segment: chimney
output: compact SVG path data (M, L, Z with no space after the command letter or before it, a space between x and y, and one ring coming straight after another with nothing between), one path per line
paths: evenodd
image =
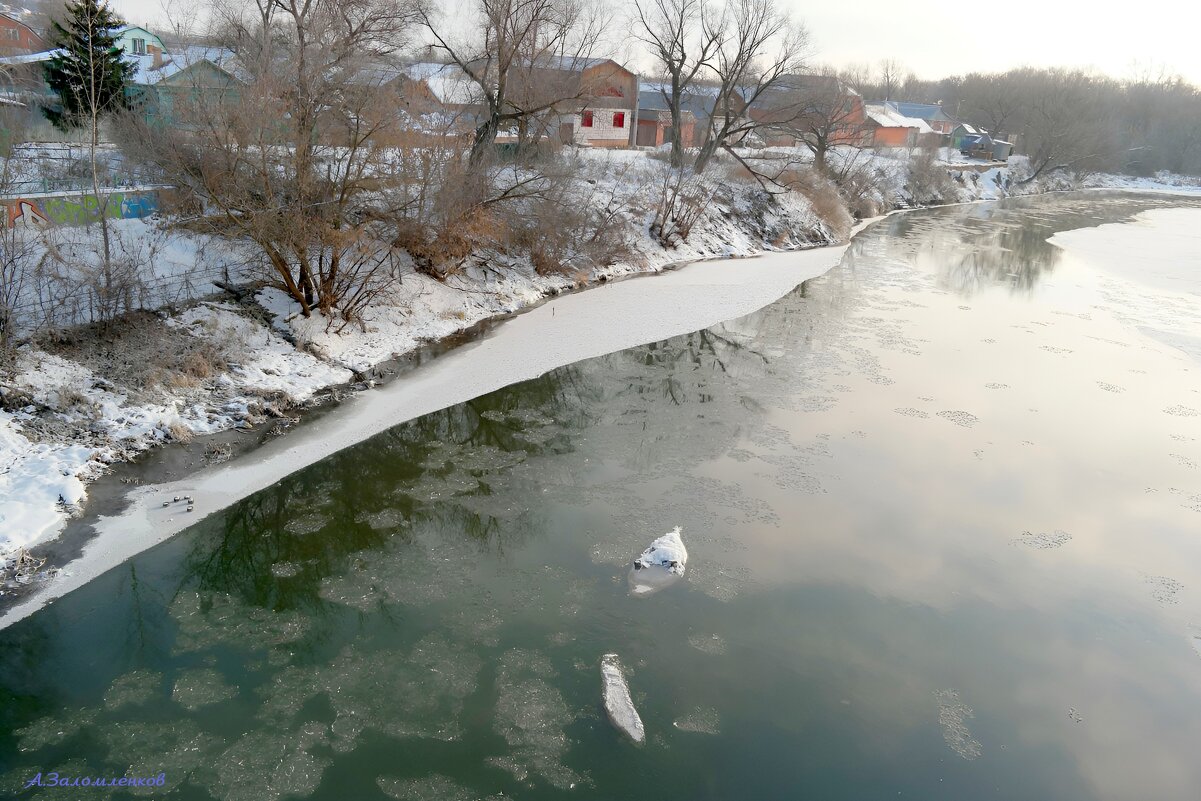
M155 45L148 45L147 48L152 56L152 69L160 69L163 65L163 50Z

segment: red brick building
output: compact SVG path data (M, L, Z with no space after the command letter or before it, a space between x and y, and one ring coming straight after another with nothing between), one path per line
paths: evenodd
M0 14L0 57L28 54L47 50L49 46L42 37L26 24L4 14Z

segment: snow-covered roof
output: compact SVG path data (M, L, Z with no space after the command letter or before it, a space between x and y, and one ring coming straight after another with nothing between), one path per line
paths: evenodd
M606 63L611 63L624 70L625 68L608 58L590 58L571 56L543 56L536 59L534 63L538 66L553 69L571 71L580 71Z
M206 62L240 80L246 81L249 77L232 51L226 48L194 46L184 48L176 52L162 54L160 66L154 67L154 55L125 55L125 60L136 65L132 82L142 85L154 85L196 64Z
M978 135L983 132L979 129L967 123L960 123L959 126L963 128L966 134L971 135Z
M60 49L50 50L4 57L0 57L0 65L13 65L33 63L48 61L57 56L65 54L66 50Z
M933 129L923 119L903 116L887 104L865 104L864 108L867 117L881 127L896 128L911 128L916 129L918 133L933 133Z

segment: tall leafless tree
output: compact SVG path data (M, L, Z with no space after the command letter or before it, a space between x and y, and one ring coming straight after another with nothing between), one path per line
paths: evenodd
M685 160L682 141L682 101L697 78L712 66L712 61L722 41L724 27L719 20L720 14L703 0L634 0L636 19L634 36L646 46L667 80L659 87L671 114L671 165L680 168Z
M236 57L222 67L235 77L228 84L206 85L210 70L192 70L194 85L174 94L167 110L169 125L142 122L138 138L144 151L203 213L193 223L217 233L238 235L256 244L275 279L308 317L316 310L350 321L388 284L394 269L396 215L392 213L389 175L395 168L390 139L406 114L395 91L400 70L389 69L388 56L405 43L417 16L406 0L262 0L249 15L225 15L218 20Z
M754 108L786 75L802 70L808 50L808 31L779 9L774 0L732 0L721 22L725 31L713 60L717 86L709 123L708 139L700 148L694 168L702 173L718 149L729 150L764 124L747 111ZM778 123L778 112L772 117Z
M587 96L590 88L576 77L608 24L599 7L586 0L475 0L475 9L467 23L466 36L453 34L464 27L462 19L447 20L437 0L418 0L417 18L449 60L460 68L474 91L479 117L470 156L471 164L482 164L503 127L524 128L550 112Z

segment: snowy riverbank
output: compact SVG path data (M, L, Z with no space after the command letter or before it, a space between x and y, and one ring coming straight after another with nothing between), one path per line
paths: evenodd
M68 566L68 570L0 618L3 627L198 521L201 516L223 509L301 468L400 423L587 358L694 331L750 313L778 299L804 281L825 272L840 262L845 245L794 252L773 253L750 259L707 261L641 280L610 283L585 292L559 296L497 327L490 335L441 356L433 362L375 390L355 394L320 419L230 462L208 467L182 481L130 489L127 508L117 516L100 518L82 556ZM162 504L183 493L195 498L195 515Z
M441 282L409 266L394 289L365 312L362 323L335 332L324 318L302 319L280 291L266 288L239 305L228 298L208 300L173 314L147 314L117 331L88 332L52 352L29 345L20 348L9 377L4 380L0 430L0 556L51 538L85 503L87 485L110 465L161 445L234 428L245 428L288 414L289 409L338 397L347 385L365 391L375 383L366 377L376 366L472 328L480 322L524 310L556 295L628 276L660 272L676 264L708 258L737 257L830 244L842 234L820 219L803 195L792 193L769 201L752 181L730 182L716 198L685 243L665 250L642 222L624 260L580 274L540 274L528 263L488 253ZM635 304L648 319L632 318L604 305L602 293L588 292L588 309L572 304L587 328L573 327L512 345L513 351L489 357L506 369L479 382L460 377L423 409L430 411L581 358L704 327L765 305L811 274L811 268L784 272L784 281L762 292L763 271L746 262L728 263L694 285L695 267L674 300L641 288L632 295L658 299L648 306ZM597 171L636 158L652 171L665 168L638 152L594 160ZM708 296L745 282L747 294L717 299ZM821 261L827 268L838 261L833 254Z
M53 353L27 346L19 352L10 378L4 381L0 429L0 556L51 539L86 502L87 484L114 462L128 460L154 447L231 429L249 429L271 418L291 419L289 409L340 397L346 389L371 390L375 367L489 320L529 308L559 294L625 276L659 272L678 263L717 257L735 257L831 243L839 234L801 193L790 193L768 203L752 181L731 181L683 245L665 250L642 224L623 261L579 275L540 275L527 263L487 254L442 282L409 268L391 294L366 311L362 325L333 332L325 320L300 318L281 292L267 288L238 304L227 298L206 301L172 314L150 314L115 335L104 333L105 349L88 342ZM293 470L399 422L583 358L691 331L753 311L836 263L842 250L827 249L813 259L790 256L692 267L677 276L618 291L622 306L604 303L608 293L593 288L582 302L570 304L575 321L553 321L545 331L496 351L480 343L464 351L488 354L487 370L471 362L460 375L442 375L429 366L403 384L428 388L429 395L398 400L387 392L369 392L367 398L390 398L381 405L359 400L342 420L318 447L302 433L288 457L235 492L215 492L227 504ZM965 201L1002 197L1013 176L995 166L968 181L957 197ZM663 169L662 164L633 151L593 160L598 185L615 183L600 167ZM1097 181L1105 187L1147 191L1152 184L1131 178L1124 187L1113 176ZM903 154L876 154L875 158L900 175ZM1159 191L1195 192L1201 188L1159 183ZM208 513L220 508L209 498L196 512ZM196 517L173 521L169 531L179 530ZM146 524L165 532L159 520ZM190 263L182 257L167 265ZM527 329L512 322L503 328Z

